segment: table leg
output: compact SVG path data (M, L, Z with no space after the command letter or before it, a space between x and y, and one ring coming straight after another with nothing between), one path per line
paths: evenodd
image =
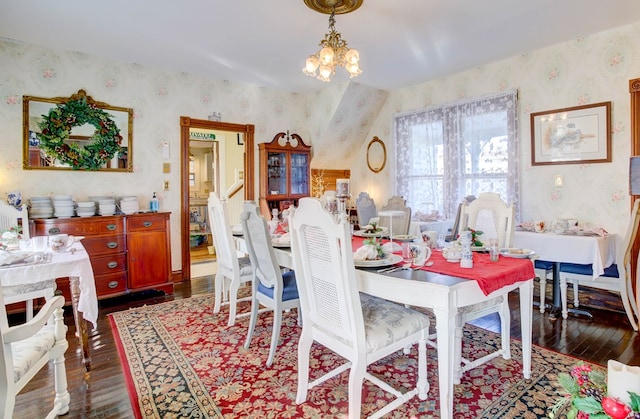
M440 398L440 415L441 419L449 419L453 418L453 404L454 392L453 375L454 367L453 363L455 359L453 352L455 340L455 327L456 311L451 309L452 305L448 302L448 306L443 309L439 308L434 310L436 321L438 365L439 394Z
M554 262L553 267L553 304L549 312L549 317L552 321L562 316L562 294L560 288L560 262ZM573 308L569 308L567 311L572 314L581 315L591 319L593 314L583 309Z
M89 372L91 370L90 361L90 357L88 347L88 331L87 324L83 317L82 312L78 311L78 303L80 295L79 277L70 277L69 280L71 294L73 315L75 323L77 336L78 336L82 352L82 360L85 371Z

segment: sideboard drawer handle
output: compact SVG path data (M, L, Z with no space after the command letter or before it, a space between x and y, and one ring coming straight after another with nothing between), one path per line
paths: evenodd
M114 249L118 247L118 243L116 242L109 242L108 241L107 246L110 249Z
M112 261L107 263L107 267L111 269L116 268L118 266L118 262L114 261Z
M106 225L107 230L112 231L113 231L117 229L117 225L115 224L110 224Z
M60 229L56 227L53 227L49 229L49 234L51 235L60 234Z
M111 281L108 283L108 287L112 289L117 288L118 286L118 281Z
M146 227L150 227L154 224L150 221L145 221L144 223L143 221L143 226Z

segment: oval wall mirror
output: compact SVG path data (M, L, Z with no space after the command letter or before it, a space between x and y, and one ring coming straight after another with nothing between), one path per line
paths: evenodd
M386 148L384 143L375 135L369 143L367 149L367 163L368 167L372 172L377 173L383 170L386 164Z

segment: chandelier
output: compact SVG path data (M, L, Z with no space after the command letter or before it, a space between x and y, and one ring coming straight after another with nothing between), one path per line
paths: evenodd
M320 41L320 50L307 58L303 73L325 82L330 82L331 75L335 75L335 69L338 65L344 67L349 74L351 78L358 76L362 71L359 67L359 54L357 50L348 48L346 41L342 39L342 35L335 29L335 21L336 5L339 5L339 13L347 13L356 9L362 4L362 0L354 0L348 1L342 0L304 0L306 5L314 10L325 13L331 10L329 21L329 32L325 34L324 39Z

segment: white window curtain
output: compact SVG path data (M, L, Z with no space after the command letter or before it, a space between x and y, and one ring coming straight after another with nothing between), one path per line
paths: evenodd
M396 194L404 197L415 215L430 214L435 211L447 217L455 217L458 205L465 196L491 191L499 193L506 202L515 204L517 217L519 220L519 163L517 117L517 91L513 90L485 97L465 100L450 104L398 115L394 118L396 150Z

